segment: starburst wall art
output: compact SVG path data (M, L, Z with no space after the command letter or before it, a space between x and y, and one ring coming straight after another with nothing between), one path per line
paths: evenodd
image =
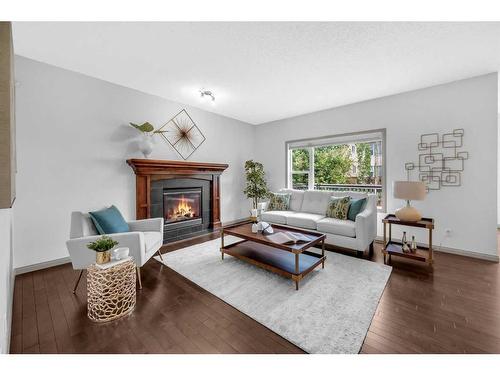
M170 144L178 153L185 160L205 141L205 137L188 114L185 109L183 109L169 121L160 128L159 132L164 140Z

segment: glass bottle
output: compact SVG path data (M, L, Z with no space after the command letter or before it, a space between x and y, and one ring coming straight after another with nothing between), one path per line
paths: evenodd
M414 234L412 237L411 245L411 249L412 253L415 253L417 249L417 246Z
M402 243L402 251L406 253L409 251L409 248L407 240L406 231L403 232Z

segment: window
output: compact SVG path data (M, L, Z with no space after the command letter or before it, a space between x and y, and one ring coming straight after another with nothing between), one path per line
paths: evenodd
M311 151L309 148L303 148L299 149L295 149L291 150L291 183L293 189L306 190L309 188L309 183Z
M286 143L288 166L287 175L288 187L304 190L358 191L377 194L378 198L377 204L380 210L385 208L385 184L383 160L383 144L385 136L385 131L381 130L372 132L360 133L305 140L291 141Z

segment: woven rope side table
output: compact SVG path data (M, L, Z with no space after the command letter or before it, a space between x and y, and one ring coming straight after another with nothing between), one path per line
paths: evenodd
M87 289L88 317L95 322L107 322L122 317L132 311L136 303L136 267L133 259L128 260L106 269L101 269L94 264L88 267L87 272Z

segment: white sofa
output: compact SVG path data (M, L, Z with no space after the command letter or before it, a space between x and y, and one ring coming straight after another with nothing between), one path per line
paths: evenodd
M377 218L376 195L356 192L340 192L309 190L305 191L288 189L281 189L280 193L291 193L289 211L264 211L261 216L262 220L266 222L313 230L326 234L326 243L338 247L355 250L360 257L366 250L373 251L373 242L376 237ZM355 221L330 218L326 217L327 207L332 196L337 197L349 196L354 199L367 198L365 206L357 216Z

